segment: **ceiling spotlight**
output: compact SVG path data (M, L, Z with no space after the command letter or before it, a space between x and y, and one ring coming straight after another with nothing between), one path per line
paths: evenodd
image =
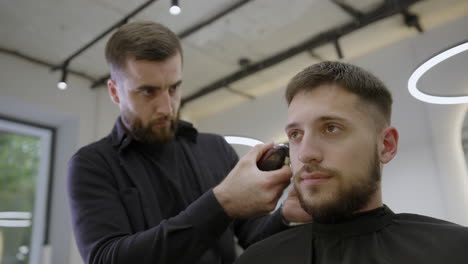
M61 89L59 90L63 90L67 89L68 86L66 82L61 82L63 81L57 83L57 88Z
M66 80L68 72L67 68L68 64L68 61L62 68L62 74L61 81L57 83L57 88L61 90L63 90L67 89L68 85L67 86Z
M435 96L423 93L416 86L417 82L422 76L426 72L436 65L447 59L460 53L468 50L468 42L466 42L455 46L444 51L431 58L418 67L411 75L408 81L408 89L411 95L417 99L428 103L439 104L457 104L468 103L468 96L455 96L451 97Z
M177 15L181 13L181 9L178 3L178 0L172 0L171 3L171 8L170 6L169 12L173 15Z

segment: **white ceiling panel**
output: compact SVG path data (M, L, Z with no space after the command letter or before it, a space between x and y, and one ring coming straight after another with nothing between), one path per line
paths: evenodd
M239 58L248 58L252 63L256 63L288 49L327 30L352 21L353 17L330 0L293 0L287 1L251 0L235 10L204 27L182 40L184 51L184 72L183 95L187 96L212 83L240 70ZM140 0L82 0L78 1L66 0L0 0L0 48L13 51L54 64L59 64L68 57L146 1ZM163 23L177 33L181 32L211 17L238 2L233 0L181 0L182 13L176 17L168 13L170 0L160 0L154 2L131 20L151 20ZM364 28L340 39L340 44L345 56L345 60L362 55L384 46L417 34L415 29L406 27L401 16L394 16ZM230 84L231 88L250 93L255 96L263 96L277 89L284 87L285 83L292 75L317 59L304 52L296 56ZM468 0L425 0L413 6L410 10L420 16L422 27L431 28L468 13ZM107 67L104 60L104 46L109 36L106 36L70 62L70 69L82 72L95 78L107 75ZM223 91L211 96L201 97L186 105L188 110L199 115L206 115L226 107L233 107L246 99L228 91ZM382 0L341 0L345 3L362 12L367 12L383 2ZM336 51L333 45L328 44L313 50L314 54L323 59L337 59Z

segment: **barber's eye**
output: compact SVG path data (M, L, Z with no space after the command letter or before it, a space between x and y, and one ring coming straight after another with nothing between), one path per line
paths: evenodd
M145 89L141 91L142 94L146 96L152 95L154 93L154 89Z
M338 126L334 125L327 125L325 129L326 132L330 134L334 134L340 131L340 128Z
M288 134L288 138L291 140L294 140L300 137L300 133L297 131L293 131Z

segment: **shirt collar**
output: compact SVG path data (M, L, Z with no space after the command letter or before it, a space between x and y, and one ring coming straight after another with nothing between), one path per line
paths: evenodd
M126 148L130 143L134 140L126 128L123 124L121 117L119 116L115 123L114 127L111 133L112 143L113 146L119 148L119 152ZM198 131L194 128L192 124L186 121L180 120L177 122L176 135L176 140L180 138L184 138L190 141L195 142L197 141Z

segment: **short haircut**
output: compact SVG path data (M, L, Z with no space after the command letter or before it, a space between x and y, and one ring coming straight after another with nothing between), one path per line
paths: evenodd
M169 29L163 25L155 22L147 21L139 21L126 24L120 27L111 37L107 43L105 51L106 59L111 71L111 75L115 74L115 71L125 70L127 59L132 58L136 60L163 61L173 56L178 53L182 56L182 50L180 42L177 36Z
M309 66L297 74L288 83L285 95L288 106L295 96L300 92L306 92L314 89L321 85L330 84L335 84L347 91L357 95L362 100L375 107L384 119L385 123L390 124L391 120L392 96L385 84L375 76L369 72L357 66L346 63L330 61L325 61ZM381 117L375 121L378 123L382 123Z

